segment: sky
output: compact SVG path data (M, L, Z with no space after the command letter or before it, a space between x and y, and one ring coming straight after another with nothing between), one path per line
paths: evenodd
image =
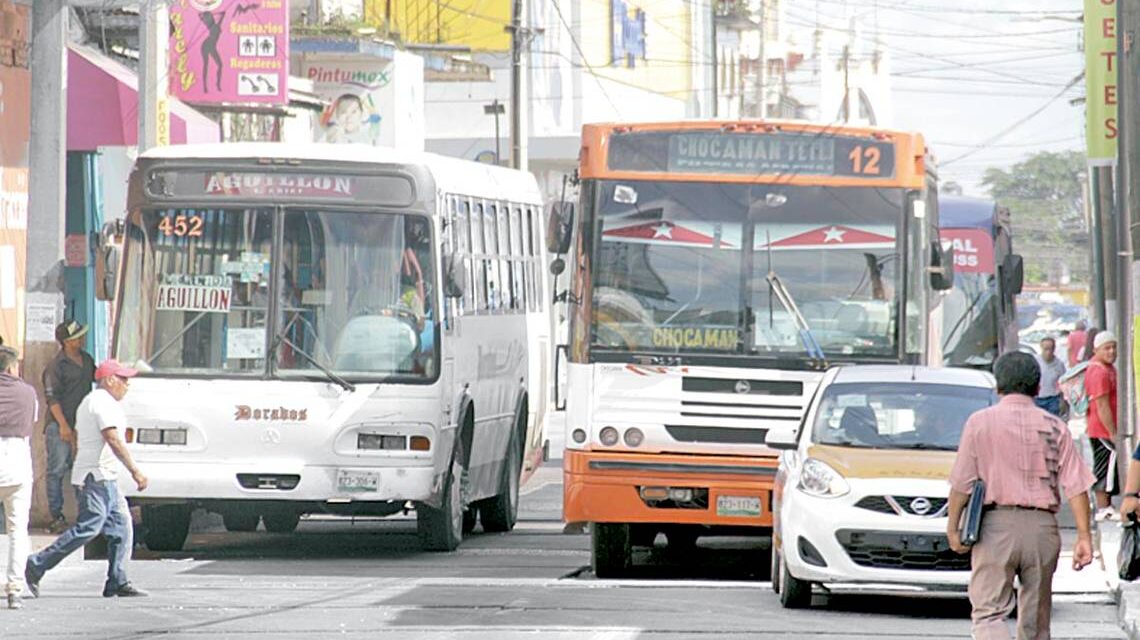
M785 0L787 22L793 31L801 31L817 19L824 25L839 28L848 24L845 15L856 15L868 34L878 33L891 59L894 118L891 128L923 132L938 160L940 181L961 183L967 195L987 196L980 180L988 166L1005 168L1038 151L1084 150L1084 106L1070 101L1085 96L1083 79L1065 89L1083 71L1084 57L1080 49L1082 0L810 0Z

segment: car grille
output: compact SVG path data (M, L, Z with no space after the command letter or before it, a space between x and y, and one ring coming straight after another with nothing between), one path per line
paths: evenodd
M851 530L837 530L836 538L853 562L864 567L887 569L936 571L968 571L970 567L970 554L962 555L950 550L947 538L943 535L900 532Z
M868 496L857 502L855 506L861 508L881 513L919 516L932 518L945 516L948 503L948 498L909 496ZM923 503L916 503L920 498L925 500L929 507L922 513L915 509Z

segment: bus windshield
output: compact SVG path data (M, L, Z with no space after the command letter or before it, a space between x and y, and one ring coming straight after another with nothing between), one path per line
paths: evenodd
M142 362L157 374L200 375L296 376L323 378L322 367L346 378L434 377L436 369L434 342L434 264L429 220L420 216L380 213L358 213L309 209L177 209L144 210L131 215L124 264L123 308L137 310L121 316L115 355L125 362ZM282 238L275 251L273 237Z
M952 228L942 228L940 232L943 246L953 246L955 259L954 287L944 296L943 333L944 363L954 366L989 367L999 355L999 314L1001 303L998 284L995 274L994 239L990 232L983 228Z
M828 356L897 357L897 325L904 191L900 188L802 186L654 181L608 181L595 184L593 339L594 348L624 351L792 356L805 353L805 341L787 305L780 303L767 276L777 274L807 323L812 337Z

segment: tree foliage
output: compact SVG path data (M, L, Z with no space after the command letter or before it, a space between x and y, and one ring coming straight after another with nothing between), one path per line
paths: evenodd
M1089 233L1084 219L1082 179L1086 171L1086 158L1081 152L1038 152L1007 169L992 167L985 172L982 183L999 205L1009 208L1013 230L1014 251L1025 256L1027 280L1033 283L1054 282L1066 268L1075 282L1088 282L1090 259Z

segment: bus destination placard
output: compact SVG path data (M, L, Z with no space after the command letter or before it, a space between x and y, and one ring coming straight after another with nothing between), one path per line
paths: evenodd
M364 201L395 206L408 206L415 201L415 189L410 179L402 175L370 175L292 171L268 172L263 171L180 169L159 169L151 172L146 187L152 198L199 199L269 200L277 202L284 198L292 198L301 201Z
M745 175L784 175L839 176L869 178L892 178L895 172L895 147L889 142L842 136L781 132L759 134L713 131L686 131L682 132L646 132L613 135L610 142L609 169L680 173Z

